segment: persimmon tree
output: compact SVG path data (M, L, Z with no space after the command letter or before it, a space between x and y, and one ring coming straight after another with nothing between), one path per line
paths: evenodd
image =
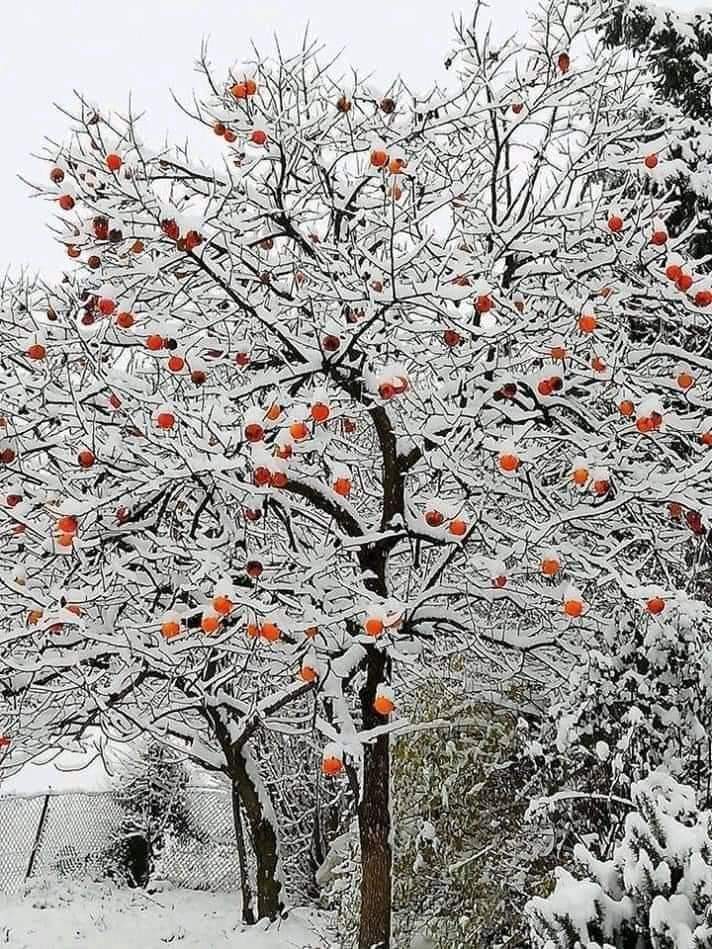
M183 150L145 146L133 116L107 115L79 99L66 143L48 145L48 178L35 189L58 210L57 236L73 262L63 282L38 288L32 306L9 303L2 315L4 441L0 446L0 478L11 541L3 549L5 701L35 714L17 712L16 754L51 735L78 736L92 723L123 735L146 730L231 776L237 813L244 809L258 862L258 916L275 916L282 907L277 833L252 746L261 730L320 734L325 778L346 779L356 794L362 858L360 948L391 945L390 735L398 728L394 682L432 649L507 654L558 677L623 601L646 625L678 615L704 615L696 572L710 503L709 283L685 252L692 227L669 236L664 222L674 209L671 179L686 172L684 160L665 160L685 126L673 107L656 108L644 71L595 40L595 14L549 0L534 13L528 42L494 45L477 20L459 26L448 88L415 95L400 80L381 93L355 75L339 80L316 47L258 57L221 78L202 56L206 92L193 109L197 129L225 148L217 168Z

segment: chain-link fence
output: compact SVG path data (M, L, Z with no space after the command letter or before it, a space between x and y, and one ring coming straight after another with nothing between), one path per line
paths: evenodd
M3 841L0 850L0 891L11 892L22 888L28 879L47 875L59 875L100 877L106 873L111 861L110 854L121 834L121 825L124 813L113 791L96 792L59 792L28 796L0 796L0 824ZM191 832L180 840L168 838L159 859L156 875L177 887L217 890L235 889L238 885L238 872L229 792L218 789L190 788L187 793Z

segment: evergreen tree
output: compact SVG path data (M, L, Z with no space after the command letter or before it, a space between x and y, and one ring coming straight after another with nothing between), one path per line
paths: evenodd
M603 22L604 37L609 46L625 45L645 57L660 94L679 108L687 116L696 120L712 120L712 68L704 62L712 53L712 10L678 11L647 0L618 0L605 6Z
M128 759L123 772L119 778L115 789L116 797L124 812L120 840L120 859L126 870L130 885L145 887L149 882L157 861L171 837L184 838L192 834L187 793L189 777L185 763L172 751L157 741L153 740L146 743L137 757Z
M642 779L649 771L662 766L677 778L693 786L704 807L711 806L712 714L709 697L712 686L712 647L696 619L680 616L673 621L651 621L625 614L611 621L605 633L583 653L571 671L565 694L554 706L529 749L547 795L545 811L549 821L554 816L560 840L575 840L587 833L595 833L605 841L620 809L614 798L629 794L629 782Z
M709 137L712 109L712 11L701 8L694 11L680 11L646 0L618 0L600 5L600 26L605 43L611 47L626 46L641 58L651 77L655 99L680 111L689 121L689 141L682 141L664 157L683 160L692 173L675 175L674 190L678 206L667 222L670 233L677 234L693 224L698 231L690 243L690 251L699 258L712 253L712 195L709 184L709 171L712 166L712 141ZM649 187L653 193L663 188L663 182L652 180ZM597 7L599 0L585 0L584 6Z

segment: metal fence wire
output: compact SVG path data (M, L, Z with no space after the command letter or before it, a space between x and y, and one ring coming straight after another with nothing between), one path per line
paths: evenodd
M0 849L0 892L14 892L23 888L27 880L36 877L60 875L98 879L106 875L111 862L111 854L121 837L121 826L124 812L113 791L84 792L72 791L23 796L0 795L0 824L3 840ZM154 876L176 887L216 890L230 890L238 888L238 870L234 839L230 794L220 789L190 788L187 793L191 832L185 839L168 838L159 857Z

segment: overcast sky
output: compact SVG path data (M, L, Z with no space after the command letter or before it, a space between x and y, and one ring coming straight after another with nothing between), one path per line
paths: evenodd
M4 226L0 231L0 271L22 265L55 273L66 265L66 255L45 230L52 210L46 202L30 199L27 187L16 178L19 173L35 179L46 174L46 166L30 157L41 148L44 135L61 140L67 122L53 109L53 102L69 104L75 88L106 109L123 109L131 91L135 109L147 111L143 140L161 142L167 130L172 139L182 139L191 129L170 98L171 88L184 100L198 83L193 67L203 36L209 39L212 62L223 68L249 55L251 38L261 47L268 46L275 31L286 48L300 36L306 26L333 51L344 49L343 63L354 63L383 83L398 71L419 90L444 75L442 62L452 40L452 14L473 9L471 0L241 0L122 0L118 3L89 0L17 0L4 11L0 43L0 73L5 79L0 111L3 144L0 153ZM498 34L520 31L526 24L525 9L536 0L491 0L490 9ZM670 0L676 6L689 9L700 4L691 0Z

